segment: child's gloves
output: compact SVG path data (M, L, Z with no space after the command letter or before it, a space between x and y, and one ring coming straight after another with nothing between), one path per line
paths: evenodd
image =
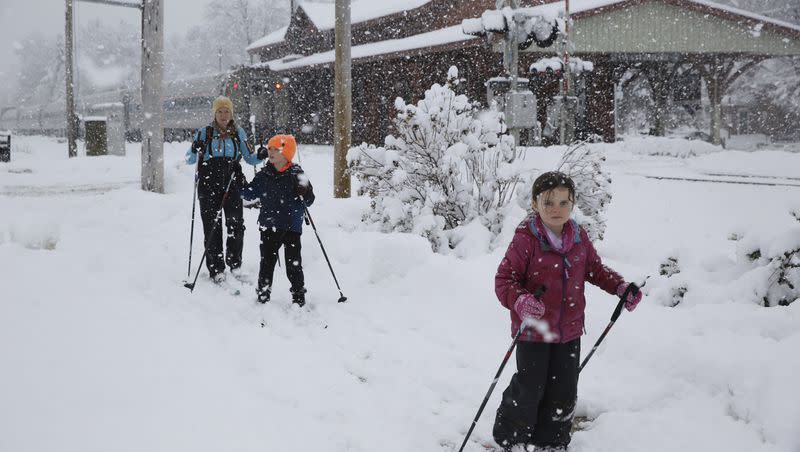
M203 141L199 140L194 140L191 146L191 152L196 154L197 153L203 149L205 143Z
M256 156L258 160L266 160L268 157L268 152L267 148L263 146L259 146L256 151Z
M515 311L523 321L527 319L541 319L545 311L545 307L542 301L532 294L526 293L520 295L514 303L514 309Z
M295 192L297 196L303 196L307 193L309 186L308 188L308 183L306 178L305 183L305 185L296 174L294 177Z
M629 285L633 286L626 296L624 305L626 309L630 312L634 310L642 298L642 293L638 287L635 284L623 282L618 286L617 291L617 295L621 297L624 295L626 290Z

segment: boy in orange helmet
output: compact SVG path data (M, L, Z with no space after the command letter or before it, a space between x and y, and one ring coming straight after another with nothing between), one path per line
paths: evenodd
M261 206L258 220L261 236L260 250L261 254L257 291L258 302L265 303L270 300L274 269L280 248L284 246L286 273L291 285L292 302L302 307L305 303L305 288L301 254L301 235L305 208L313 204L315 197L312 186L301 167L292 161L297 149L295 138L291 135L275 135L267 142L266 158L270 161L256 175L250 184L242 190L242 197L249 201L260 200ZM260 156L264 155L263 148L258 151Z

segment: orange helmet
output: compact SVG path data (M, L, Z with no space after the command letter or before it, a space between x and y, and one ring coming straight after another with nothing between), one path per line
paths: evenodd
M297 147L295 139L293 135L276 135L268 140L267 147L270 148L275 148L279 149L286 159L291 162L296 152Z

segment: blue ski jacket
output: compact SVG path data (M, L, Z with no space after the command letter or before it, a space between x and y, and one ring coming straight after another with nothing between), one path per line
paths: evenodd
M247 142L247 138L246 133L243 128L237 126L238 144L238 148L231 137L223 140L219 140L219 132L216 128L212 127L212 138L207 149L204 149L204 162L212 158L220 157L236 159L240 156L244 158L245 162L252 165L256 165L261 162L257 157L255 152L251 150ZM186 152L186 163L194 165L197 161L197 155L190 147ZM205 142L206 138L206 127L197 130L195 137L195 141Z
M249 201L260 200L261 205L258 223L261 229L272 228L276 230L286 230L301 234L304 215L306 206L311 206L315 199L312 187L301 167L293 163L284 172L279 172L273 165L268 163L255 175L253 179L241 192L242 198ZM299 192L304 192L301 199Z

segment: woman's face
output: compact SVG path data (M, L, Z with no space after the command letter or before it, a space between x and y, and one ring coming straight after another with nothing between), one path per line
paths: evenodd
M228 125L232 118L232 113L229 109L225 107L220 107L222 108L217 109L215 115L215 119L217 123L220 127L224 127Z
M565 187L557 187L538 195L533 204L533 209L538 212L544 224L554 232L561 232L563 226L569 219L574 204L570 197L569 189Z

